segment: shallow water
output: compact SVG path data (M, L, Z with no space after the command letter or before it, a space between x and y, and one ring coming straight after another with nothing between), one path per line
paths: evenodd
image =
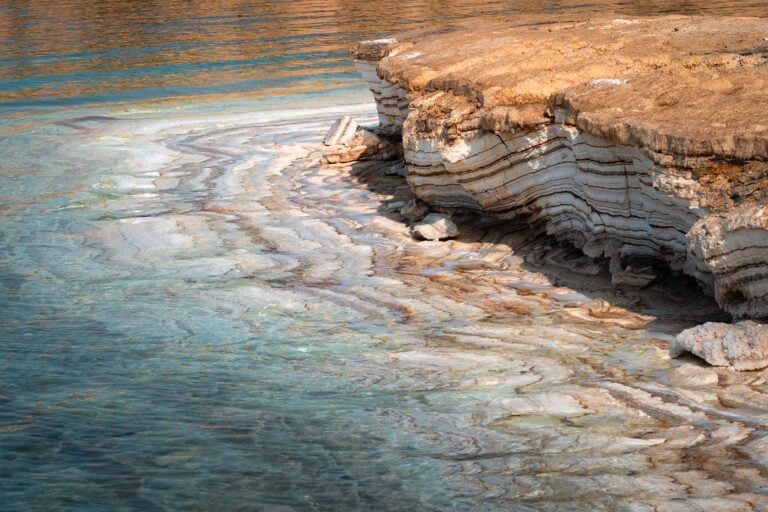
M646 510L765 510L768 503L764 464L768 454L766 372L740 374L667 359L666 347L677 330L715 314L711 302L687 290L654 289L640 298L612 292L603 270L521 227L466 219L458 242L413 242L395 210L410 195L402 179L384 175L390 163L324 168L317 163L318 140L334 119L345 113L372 124L376 113L344 50L351 41L441 18L562 7L540 1L518 6L497 2L450 3L222 2L215 12L201 2L127 3L83 2L10 2L0 6L1 67L0 176L0 510ZM711 11L718 6L668 3L645 4L682 11ZM573 10L604 9L635 11L639 7L571 4ZM608 298L616 311L590 302Z

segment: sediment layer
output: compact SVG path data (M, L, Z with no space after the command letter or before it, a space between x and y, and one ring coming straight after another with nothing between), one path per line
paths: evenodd
M612 271L625 273L650 261L662 261L675 270L692 275L735 317L767 317L768 313L768 125L768 21L758 18L671 17L547 23L522 19L518 24L455 25L436 31L410 32L391 39L362 42L353 50L358 66L376 98L382 131L401 134L409 173L407 180L415 194L436 209L480 211L504 219L523 219L582 249L589 256L610 258Z

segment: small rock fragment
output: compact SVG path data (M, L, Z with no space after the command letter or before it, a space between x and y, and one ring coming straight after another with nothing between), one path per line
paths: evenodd
M443 214L431 213L413 227L413 233L415 238L420 239L436 241L456 237L459 233L458 229L449 216Z
M391 201L393 202L383 204L384 210L389 213L400 212L403 207L405 206L406 202L404 201Z
M326 134L324 140L325 146L345 145L349 143L355 135L359 127L357 123L349 116L342 116L333 124Z
M736 324L709 322L681 332L676 338L670 350L670 355L675 358L687 352L694 354L714 366L730 366L739 371L754 370L768 367L768 326L754 321L744 321Z
M323 152L323 161L330 164L353 162L366 159L371 160L390 160L400 157L400 152L391 143L381 138L377 135L362 128L358 128L351 138L344 137L344 142L327 147ZM330 140L334 140L332 136Z

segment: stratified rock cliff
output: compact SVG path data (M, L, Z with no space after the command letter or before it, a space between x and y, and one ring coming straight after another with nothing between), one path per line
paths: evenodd
M375 95L383 132L402 133L409 183L417 196L437 209L477 210L503 219L522 218L579 247L589 256L610 258L613 272L625 272L656 260L696 277L734 317L768 317L768 21L758 18L663 17L639 19L557 23L529 22L450 26L438 31L411 32L393 39L361 42L353 52L360 70Z

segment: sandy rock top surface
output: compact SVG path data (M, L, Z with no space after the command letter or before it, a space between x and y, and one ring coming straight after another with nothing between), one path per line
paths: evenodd
M379 75L406 88L413 99L438 91L485 112L491 126L509 118L519 125L535 124L559 110L569 122L593 134L619 142L641 145L666 154L760 160L768 160L768 19L758 18L668 16L649 18L550 22L539 18L483 23L460 23L434 30L408 32L384 39L359 43L352 53L360 60L379 60ZM443 98L441 108L451 108L450 102Z

